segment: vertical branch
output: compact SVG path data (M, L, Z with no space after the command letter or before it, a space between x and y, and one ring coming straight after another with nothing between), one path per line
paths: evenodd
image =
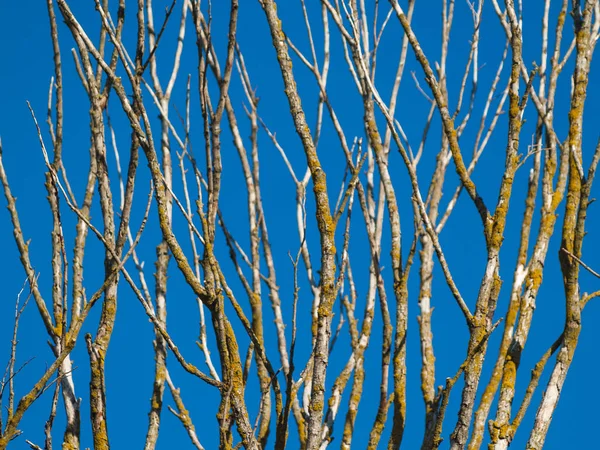
M100 202L104 226L104 239L110 247L105 249L105 276L107 281L117 266L113 252L118 259L121 253L124 242L118 244L115 226L113 203L107 164L105 134L103 112L106 102L107 93L102 95L88 56L87 49L82 39L76 35L75 37L82 60L83 70L87 79L88 93L90 104L90 125L92 132L92 145L94 152ZM104 372L105 359L113 329L116 315L118 277L112 277L110 282L106 285L100 321L95 340L88 333L86 340L90 357L91 374L90 389L90 401L92 420L92 429L96 448L109 448L106 421L107 417ZM121 221L122 226L127 224L129 219L126 210ZM104 11L97 1L98 10L103 17ZM123 19L121 16L117 30L121 28ZM109 28L105 20L103 26Z
M586 180L581 172L583 124L583 110L588 88L590 63L596 41L591 39L592 10L597 2L591 0L586 1L582 11L579 1L574 0L572 12L575 28L577 47L576 60L573 78L574 85L569 116L568 150L569 156L569 176L562 233L561 248L567 251L558 253L564 282L566 309L563 342L537 412L533 428L528 441L528 447L537 449L543 446L553 413L558 402L559 396L574 354L581 328L581 307L579 285L579 262L575 259L580 258L584 234L584 230L591 180ZM570 257L569 253L573 254L577 258Z
M231 130L236 137L234 143L241 161L246 184L249 224L252 283L250 302L252 310L252 328L254 333L264 346L260 267L261 263L260 250L261 240L265 251L265 256L270 256L270 247L266 225L266 219L263 214L260 193L260 171L258 153L258 116L257 111L258 101L254 94L250 85L250 81L239 46L236 44L238 59L236 63L247 99L250 103L250 108L247 112L251 123L251 152L252 164L250 164L248 154L239 135L236 118L229 97L227 97L225 106ZM262 393L260 412L261 419L258 438L265 449L269 432L271 415L270 380L264 363L256 353L257 372ZM277 330L279 349L284 374L289 375L289 359L285 342L284 326L279 299L275 289L270 284L271 302L275 315L275 323ZM271 277L270 282L274 282L275 272L272 259L267 258L267 264ZM283 419L286 427L287 420ZM262 237L260 233L262 227Z
M423 448L429 448L432 444L437 412L435 386L435 360L431 320L432 310L431 306L433 273L434 262L433 264L434 248L431 239L427 233L421 233L420 237L422 249L419 254L421 260L420 275L419 309L421 314L418 318L422 360L421 373L421 387L425 408L425 430ZM429 206L428 214L431 223L436 224L439 206L441 200L446 171L449 161L448 139L442 135L442 147L436 159L436 167L429 188L428 198ZM447 102L448 100L446 70L448 51L455 2L451 2L449 9L445 1L442 7L442 37L441 64L439 70L440 82ZM462 86L466 85L469 63L466 68ZM462 95L459 95L459 104L454 116L458 114ZM477 39L473 39L473 45L477 44ZM424 135L429 131L426 127ZM477 33L479 27L475 27Z
M58 192L53 176L48 172L46 176L46 187L53 217L52 248L53 298L54 321L61 330L56 333L61 336L61 340L55 340L55 356L62 352L62 337L67 330L61 328L66 322L66 281L67 274L66 257L64 250L64 238L60 213ZM47 7L50 24L50 30L53 47L56 92L55 111L55 126L53 136L53 146L54 158L52 166L55 171L62 170L63 176L66 182L66 174L62 160L63 130L63 86L62 65L57 24L53 1L47 0ZM67 448L78 449L80 441L80 411L79 402L75 393L75 387L72 375L72 365L70 357L66 357L59 371L60 382L67 423L63 439ZM52 130L50 97L48 106L49 114L48 121ZM49 420L50 428L53 422Z
M27 283L27 280L17 295L15 303L15 310L13 328L11 343L11 350L7 370L3 376L0 391L0 400L2 400L6 387L7 382L8 384L8 404L6 405L7 415L6 421L10 422L14 415L15 409L14 401L15 399L15 392L14 381L16 374L21 370L19 369L15 370L16 360L17 362L18 331L20 318L29 300L31 293L28 296L21 307L20 302L21 296ZM0 435L5 432L1 423L0 424Z
M160 106L162 167L166 188L171 191L173 183L173 174L169 135L169 106L172 89L177 76L184 42L186 19L188 8L188 0L183 2L178 38L171 75L167 89L163 91L157 72L158 60L155 51L159 44L154 32L154 17L152 0L146 1L147 23L144 23L143 2L139 2L138 9L138 49L136 53L136 74L141 78L143 69L142 60L145 31L147 26L149 46L152 50L152 54L148 56L151 75L156 96ZM155 448L159 430L165 384L166 368L166 344L164 339L157 331L154 343L155 357L155 371L148 428L145 446L145 450L151 450ZM170 258L168 245L164 237L156 248L155 275L155 298L157 319L166 326L167 310L166 305L167 283L167 274ZM166 209L168 220L172 222L172 197L167 193L166 198ZM167 24L170 14L166 15L161 34Z
M321 426L323 416L326 369L329 357L328 345L331 332L331 317L335 294L335 250L334 235L335 229L331 216L327 191L326 176L319 160L313 140L305 118L293 73L285 37L276 10L275 1L265 0L262 4L271 33L285 87L285 91L296 130L301 140L313 180L316 208L316 215L321 241L321 297L318 311L317 334L313 352L314 356L314 363L312 377L312 391L309 411L307 449L314 450L320 446Z
M520 70L522 59L522 34L514 10L514 6L511 0L507 0L507 9L509 13L511 28L512 67L510 80L509 97L509 125L504 173L490 233L487 237L488 250L486 271L480 287L477 302L474 327L472 328L469 343L469 351L477 347L492 325L491 320L495 309L494 290L499 291L500 282L499 273L499 253L504 237L506 221L515 173L519 165L519 156L518 151L522 115L528 93L526 92L522 103L519 94ZM483 360L487 348L485 344L465 369L465 386L463 390L461 406L458 421L451 436L452 449L462 449L466 444L468 437L470 424L475 403L475 398L482 368Z
M553 108L558 76L562 68L560 57L560 48L568 0L563 0L555 31L555 48L551 61L551 68L548 85L548 92L544 110L538 110L539 119L546 128L546 149L542 150L541 140L539 144L530 181L526 210L523 222L521 248L519 252L511 296L505 323L505 329L493 374L485 390L475 417L474 436L468 449L477 449L481 444L484 424L501 377L503 377L503 389L511 389L514 396L514 372L519 366L520 356L526 343L532 320L536 299L541 283L549 241L553 233L556 220L555 212L562 200L568 167L565 157L568 153L563 150L556 189L552 188L556 172L557 148L560 144L553 133L552 126L554 112ZM542 180L542 200L540 226L530 260L526 265L526 233L530 225L534 196L533 189L539 177L541 159L544 161ZM500 446L505 446L514 434L518 425L499 426L495 422L491 428L493 439L497 440ZM546 56L543 52L540 69L542 83L545 79L544 74ZM540 83L539 98L544 99L544 86ZM513 398L504 394L505 402L501 407L506 412L506 400ZM542 32L546 35L548 25L544 25ZM526 290L521 294L523 284ZM565 61L569 54L567 50ZM541 132L538 127L538 137ZM546 15L548 2L546 2Z
M402 439L406 412L405 393L405 336L407 324L408 308L407 298L402 292L402 270L400 216L395 192L388 168L384 144L376 123L373 95L368 86L372 84L365 55L361 50L361 34L359 28L358 10L356 2L352 2L353 15L351 21L354 37L349 43L357 73L361 84L363 96L364 123L369 145L373 150L383 189L391 228L391 256L396 304L396 330L394 356L394 423L392 433L392 448L398 448ZM386 420L388 407L387 383L389 362L391 358L392 334L392 326L385 296L380 296L380 303L383 321L382 369L379 405L369 441L370 448L375 448L378 444ZM363 41L364 47L369 44Z

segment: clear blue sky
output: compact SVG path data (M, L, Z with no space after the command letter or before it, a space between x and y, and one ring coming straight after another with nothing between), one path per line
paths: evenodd
M30 251L43 294L50 298L51 270L49 262L51 220L44 185L45 166L26 101L30 101L42 126L47 147L51 144L45 121L49 81L54 72L47 12L42 2L0 2L0 47L2 99L0 106L0 127L5 165L18 206L25 239L31 239ZM121 282L117 322L107 359L108 423L112 449L141 448L144 441L153 373L152 328L129 288ZM293 128L266 22L257 0L249 0L240 5L239 40L260 104L258 112L286 149L297 173L303 174L307 163ZM585 309L579 345L546 442L547 449L589 448L596 423L595 403L590 397L600 368L596 344L600 336L594 325L600 318L600 307L593 300ZM286 254L297 252L298 244L294 214L295 188L278 153L264 133L260 137L262 191L286 317L291 315L292 267ZM457 285L472 306L483 270L484 250L480 224L472 202L463 196L441 238ZM59 17L65 84L65 165L79 199L85 182L88 160L88 102L74 70L70 49L75 45ZM532 330L519 372L516 405L520 403L532 366L561 332L564 319L564 298L557 258L558 234L552 242ZM438 385L454 374L464 357L468 335L462 317L440 275L436 272L432 302ZM0 309L0 368L8 361L15 298L26 277L18 259L8 212L0 209L0 282L3 287ZM408 345L408 414L403 448L419 448L425 419L419 379L420 361L417 322L418 265L412 272ZM198 318L193 297L172 263L170 275L168 329L186 357L203 368L203 357L195 346ZM174 382L180 387L201 441L208 450L218 444L216 415L218 392L181 371L174 359L168 359ZM16 379L17 395L25 394L52 361L45 331L32 301L25 312L20 325L19 363L35 358ZM239 161L227 130L223 133L224 179L221 205L228 225L238 240L248 249L245 192ZM333 31L329 93L350 138L363 135L361 101L348 75L338 35ZM477 121L504 46L504 34L490 4L485 4L480 53L480 84L473 121L465 133L466 148L472 148ZM402 84L397 116L413 145L419 142L429 105L416 90L409 72L414 70L424 88L422 73L410 51ZM366 358L367 378L354 438L356 449L365 447L378 401L381 332L376 327ZM495 318L505 315L530 162L518 173L502 258L504 284ZM505 115L473 176L488 205L495 203L504 158L506 123ZM472 24L466 2L457 1L449 61L450 104L456 103L456 87L467 57ZM431 61L439 60L441 15L437 2L432 6L417 2L413 27ZM344 168L343 153L328 119L318 150L328 176L331 198L336 197ZM598 136L600 94L597 59L592 66L585 120L584 157L586 167ZM378 58L378 87L388 93L395 71L401 34L393 17ZM82 339L73 352L77 395L82 397L82 446L92 446L88 416L88 356ZM24 434L11 444L14 449L27 448L25 438L41 444L52 395L49 391L32 406L21 425ZM351 248L359 295L366 293L368 256L361 216L356 208ZM539 61L542 1L525 3L525 62ZM279 8L285 31L303 50L308 52L299 2L281 1ZM190 21L178 86L172 104L183 111L185 78L191 73L194 87L197 67L195 41ZM90 235L85 264L85 280L88 296L102 283L103 254L101 245ZM158 449L191 448L181 424L164 408ZM409 185L399 156L393 153L389 167L395 179L404 227L412 222ZM314 124L317 90L311 74L296 59L294 69L310 125ZM595 206L590 207L583 259L594 268L600 269L598 225L600 217ZM440 139L439 122L436 118L418 174L423 188L427 187ZM225 50L228 2L216 0L213 4L213 37L220 52ZM142 240L140 251L150 282L159 230L151 222ZM557 132L564 139L569 98L569 79L564 75L557 96ZM328 377L329 386L350 354L347 331L344 327ZM92 2L82 2L73 8L80 21L97 35L98 19ZM148 172L142 155L134 223L138 224L146 195ZM523 449L542 391L540 387L528 414L512 445ZM272 360L278 360L266 289L264 286L266 340ZM219 253L240 300L246 300L229 262L222 236L218 237ZM113 103L117 142L125 149L129 139L129 129ZM444 427L446 439L454 426L461 385L455 387ZM178 5L159 56L165 62L175 42L173 32L180 13ZM201 117L197 108L192 113L192 142L198 152L202 144ZM67 248L72 249L75 218L62 206ZM241 84L235 76L230 91L240 118L244 119ZM300 326L308 324L310 297L306 283L300 303ZM501 330L491 337L484 379L492 366ZM582 270L581 292L598 290L599 281ZM303 366L310 350L306 339L300 339L296 365ZM314 221L309 224L309 241L317 262L318 242ZM309 2L316 40L320 37L319 9ZM253 418L258 400L256 385L249 385L248 396ZM530 140L534 122L534 118L523 128L521 153ZM60 412L54 428L55 447L62 435L64 423ZM444 205L456 184L456 177L450 168ZM94 333L99 309L86 322L84 332ZM129 44L136 25L131 10L127 16ZM170 2L156 1L157 23L162 23L162 11ZM332 449L338 446L343 417L339 415ZM410 226L404 229L403 249L409 248L412 231ZM91 221L100 226L101 215L96 203ZM572 21L567 19L565 43L572 37ZM554 360L550 361L540 385L544 386ZM383 266L391 267L388 252L383 250ZM240 345L244 352L248 342L240 330ZM242 120L242 135L248 136L251 128ZM384 270L391 294L391 271ZM388 425L382 442L387 441L392 413ZM550 23L555 24L557 12L554 7ZM164 406L174 404L167 393ZM384 228L384 246L390 241ZM308 212L314 210L310 194ZM377 311L376 326L382 325ZM505 68L502 85L509 74ZM289 448L295 448L292 434ZM2 194L0 205L7 205Z

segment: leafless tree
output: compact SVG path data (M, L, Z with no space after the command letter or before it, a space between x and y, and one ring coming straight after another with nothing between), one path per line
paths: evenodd
M109 346L118 313L118 285L136 298L154 330L155 373L139 376L151 396L144 449L156 449L167 388L175 404L167 409L179 419L193 446L202 450L203 434L215 434L208 425L198 429L186 407L208 390L217 390L221 402L203 406L216 414L219 448L352 448L363 393L379 400L373 414L359 416L368 426L368 448L400 448L409 411L407 407L407 347L420 345L420 383L425 411L422 449L437 449L445 438L451 449L508 448L527 413L535 415L526 448L542 449L579 339L583 309L600 291L585 293L579 277L582 268L599 277L582 258L587 214L600 148L582 137L592 55L600 34L600 1L546 0L524 6L520 0L415 2L350 0L292 1L174 1L158 14L152 0L134 2L97 0L82 3L46 0L55 71L50 84L46 126L38 125L39 112L29 106L46 168L46 186L52 221L51 248L52 289L41 289L17 207L0 151L0 176L27 285L51 343L53 361L26 394L17 400L17 329L24 302L18 300L9 363L0 386L0 400L5 400L0 433L0 450L17 437L24 414L52 386L54 391L43 447L51 450L54 418L64 410L67 425L61 439L63 449L80 449L82 421L89 421L95 450L109 449L112 404L107 404L106 360L119 350ZM517 374L532 368L521 366L542 282L548 273L563 280L564 327L533 368L528 385L517 383ZM271 224L274 211L261 190L261 181L281 175L259 169L266 158L279 157L295 194L281 211L293 212L297 235L285 248L275 247ZM85 190L73 190L68 174L70 153L63 111L64 98L79 93L80 111L89 113L89 160ZM462 319L446 326L469 335L453 372L436 372L433 306L445 302L445 288ZM280 104L260 104L252 72L247 49L260 44L261 57L279 70L285 94L272 95ZM166 312L178 309L199 316L198 344L202 357L181 350ZM476 231L471 243L483 257L468 262L471 287L454 280L452 261L462 261L451 241L462 238L460 227ZM92 239L103 245L102 284L84 283L84 256ZM418 8L429 8L428 26L441 19L441 49L436 49L412 19ZM78 343L89 352L89 396L74 370L71 353ZM64 85L63 69L65 48L70 48L81 86ZM489 146L504 152L504 163L476 175ZM297 136L280 133L268 121L269 107L292 123ZM140 254L142 246L156 246L154 283ZM238 39L241 26L269 32L272 41ZM170 297L175 281L185 284L195 306ZM176 387L183 370L198 380L193 395ZM225 182L246 186L233 202L223 198ZM80 333L94 308L101 311L93 335ZM160 241L144 238L147 221L160 227ZM406 338L411 316L418 317L418 342ZM368 375L379 383L365 384L367 356L381 365ZM507 220L510 212L525 198L521 220ZM570 92L570 105L556 108L557 93ZM524 56L525 46L541 48L535 63ZM455 27L468 30L469 40L450 39ZM495 40L499 53L481 51L484 40ZM500 257L509 244L517 252L516 261ZM551 241L560 242L558 258L548 254ZM538 387L543 392L535 413L531 402ZM527 26L542 16L541 34ZM463 59L451 55L453 46L467 50ZM101 29L96 39L88 25L94 19ZM374 351L366 353L374 333L380 334ZM395 73L377 72L395 60ZM453 396L458 417L446 413ZM419 118L414 102L425 104L425 114ZM75 217L75 229L67 229L65 216ZM196 62L184 64L184 46ZM234 157L242 171L226 170ZM94 201L100 205L100 217L91 217ZM256 383L261 394L247 392L248 383ZM277 281L293 274L293 286ZM177 430L161 430L164 442ZM500 274L513 274L505 284Z

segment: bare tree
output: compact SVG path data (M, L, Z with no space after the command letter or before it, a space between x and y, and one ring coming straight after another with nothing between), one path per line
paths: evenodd
M51 218L51 290L42 289L29 249L9 179L22 168L6 169L0 156L0 173L15 240L30 292L49 339L54 361L18 400L17 324L25 305L17 300L9 362L0 386L0 401L5 400L0 433L0 450L20 435L19 425L30 406L53 386L43 448L52 449L54 417L65 412L66 427L60 439L64 450L83 447L81 427L88 416L95 450L110 448L109 424L118 404L107 401L106 361L121 350L110 345L119 310L117 296L137 299L153 329L154 373L138 377L151 399L144 448L150 450L180 431L161 428L166 413L175 415L195 448L217 434L219 448L323 450L331 445L349 450L358 438L370 448L400 449L408 417L420 413L407 405L407 379L419 366L424 414L421 449L437 449L445 438L451 449L507 448L520 428L528 449L542 449L579 339L583 309L600 291L585 294L579 272L583 269L600 278L582 257L587 215L600 149L582 138L592 56L600 34L600 1L523 2L474 0L437 2L344 0L309 2L173 0L164 12L156 12L154 1L95 0L72 9L76 2L46 0L54 64L45 127L38 125L39 112L28 104L47 171L45 175ZM553 338L533 368L522 363L542 282L548 276L562 279L561 305L565 311L563 332ZM73 189L67 168L74 153L63 111L66 96L78 96L79 110L89 116L88 178L84 190ZM468 337L450 372L436 364L436 355L449 349L433 341L443 326ZM198 316L198 357L175 337L178 323L167 320L167 310ZM186 407L210 391L218 393L219 403L202 405L216 415L216 432L197 424ZM270 89L254 81L259 66L280 72L284 95L273 89L265 106L256 92ZM84 282L84 274L96 269L88 257L93 239L102 245L102 283ZM72 362L71 353L78 343L88 349L89 393ZM81 86L65 85L62 59L69 46ZM289 185L296 195L276 205L264 186ZM448 301L453 297L455 316L449 325L433 314L434 306ZM153 283L142 255L149 245L157 248ZM456 240L468 240L479 258L462 260ZM270 227L286 212L298 235ZM441 15L441 48L426 35ZM197 377L194 393L178 389L179 377ZM419 345L422 358L407 363L407 347ZM410 317L418 317L418 339L408 339ZM284 119L297 135L276 131ZM568 107L555 105L571 88ZM161 232L147 238L147 221ZM526 386L517 374L532 369ZM100 31L95 39L89 24L95 21ZM543 391L536 409L532 404L538 389ZM286 172L272 170L274 158ZM528 29L541 16L540 30ZM521 426L528 413L533 425ZM97 202L100 216L91 217Z

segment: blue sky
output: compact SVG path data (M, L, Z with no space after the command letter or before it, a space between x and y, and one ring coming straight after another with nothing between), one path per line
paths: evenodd
M31 239L30 251L42 291L48 299L51 290L50 245L51 220L44 185L44 162L26 101L30 101L44 132L47 147L51 140L44 124L50 79L54 72L45 4L3 1L0 5L0 47L2 99L0 106L0 131L5 165L18 206L25 239ZM121 282L117 321L107 360L109 432L113 449L143 447L153 372L152 328L129 288ZM297 174L303 174L307 164L288 112L280 74L264 16L256 0L241 4L238 38L259 100L259 114L285 148ZM599 336L593 325L600 317L600 308L593 300L585 309L579 345L546 442L546 449L584 448L590 444L595 423L595 406L589 395L600 369L596 346ZM268 226L276 260L285 316L291 317L293 271L287 254L296 252L299 244L295 224L295 187L283 162L264 132L260 135L261 183ZM441 238L453 275L468 304L472 306L483 271L485 257L481 227L474 206L465 196L461 199ZM74 45L66 27L59 18L65 81L65 162L73 188L80 198L87 174L89 134L87 99L75 72L70 50ZM532 367L563 329L564 299L557 258L558 233L551 243L531 334L522 360L515 403L519 405ZM433 325L438 385L454 374L463 359L468 332L440 272L435 272L433 295ZM14 241L8 212L2 207L0 214L1 271L3 293L0 305L0 367L8 360L15 298L25 279ZM417 321L418 266L414 266L409 287L408 384L408 416L403 448L419 448L425 419L419 379L420 362ZM203 369L203 357L196 347L198 316L193 296L172 263L169 282L169 331L185 356ZM174 359L168 360L175 384L180 388L203 445L209 450L217 445L217 392L183 372ZM361 100L346 69L339 37L332 28L332 65L328 92L349 138L363 135ZM245 193L240 164L227 129L223 134L224 177L221 205L229 229L247 250L248 246ZM19 363L35 358L16 379L17 395L25 394L52 361L44 329L32 301L25 312L20 325ZM409 49L408 64L402 81L397 116L413 145L419 142L429 106L409 76L412 70L425 88L422 72ZM504 47L504 34L490 4L485 3L480 51L480 86L473 114L477 120ZM518 172L501 262L504 284L495 319L504 315L514 267L527 178L531 160ZM354 440L355 448L364 448L377 406L381 339L379 312L366 359L367 377ZM504 115L473 177L488 205L495 204L504 158L507 123ZM473 24L466 3L458 0L450 47L448 85L456 86L466 63ZM440 60L440 12L417 1L413 27L430 61ZM336 198L344 168L343 153L327 118L318 151L328 176L330 197ZM408 177L397 152L391 152L390 169L395 182L403 224L403 248L406 256L412 234L412 212ZM387 97L395 71L401 35L393 17L379 53L377 85ZM584 166L588 164L598 136L600 88L597 79L598 62L593 62L584 125ZM367 287L368 249L361 215L357 208L354 215L351 248L355 276L363 302ZM20 427L25 434L12 443L12 448L27 448L25 438L41 444L52 393L48 391L27 413ZM73 353L77 394L82 398L82 446L92 446L88 420L88 354L80 342ZM539 62L542 2L528 2L524 9L525 63ZM190 21L178 84L171 102L180 110L184 109L185 81L189 73L195 86L197 55ZM299 2L281 2L279 10L286 34L304 51L308 51ZM85 280L88 296L103 282L103 247L90 235L85 259ZM309 123L314 124L318 92L313 77L298 59L293 66ZM158 448L192 448L180 424L165 408ZM434 166L440 139L440 124L436 117L419 170L420 187L425 190ZM594 268L600 268L597 208L590 207L583 259ZM557 95L556 130L562 139L566 134L571 64L567 64ZM139 247L140 258L146 262L148 280L152 280L155 247L159 240L159 229L151 220ZM218 51L224 54L229 2L213 2L213 35ZM513 448L523 448L553 360L550 361L529 413L516 436ZM350 353L347 329L343 329L331 364L327 383L331 384ZM149 176L142 156L133 218L134 228L139 223L144 206ZM92 1L74 6L74 12L95 37L99 22ZM196 96L192 89L192 143L198 152L202 147L202 126ZM113 98L112 111L119 148L127 148L129 129ZM218 253L239 299L246 300L229 261L223 237L218 237ZM273 361L277 359L271 312L264 287L266 345ZM298 321L307 333L311 296L303 278ZM157 57L167 62L180 12L178 6ZM454 426L461 384L453 392L444 429L446 438ZM244 118L242 85L234 75L230 93L240 118ZM67 248L72 249L75 217L62 205ZM521 139L523 153L532 136L534 122L531 104ZM491 369L501 331L492 336L483 380ZM318 239L314 220L309 216L309 245L317 262ZM581 292L598 290L598 280L581 271ZM301 332L296 365L303 365L310 351ZM309 4L316 41L320 40L320 10ZM256 415L257 386L250 383L247 394L252 416ZM470 153L476 130L475 120L461 140ZM443 206L458 182L450 167ZM135 29L133 12L128 12L126 42L130 44ZM98 318L98 307L88 319L83 331L94 333ZM63 433L64 422L59 414L55 427L55 446ZM99 226L102 217L96 201L91 220ZM340 414L332 448L337 448L343 418ZM169 2L156 2L157 22L161 24L162 10ZM572 21L567 19L565 43L572 37ZM242 136L250 135L249 122L241 120ZM240 331L240 346L244 352L249 342ZM383 266L391 267L388 252L383 250ZM179 215L173 226L183 230L183 219ZM307 206L309 214L315 211L311 194ZM456 87L450 93L450 104L456 104ZM391 295L391 273L388 268L386 280ZM392 423L389 419L382 443L386 440ZM550 23L556 23L557 9L553 8ZM390 245L385 226L383 246ZM167 393L164 406L174 404ZM509 76L505 67L501 85Z

